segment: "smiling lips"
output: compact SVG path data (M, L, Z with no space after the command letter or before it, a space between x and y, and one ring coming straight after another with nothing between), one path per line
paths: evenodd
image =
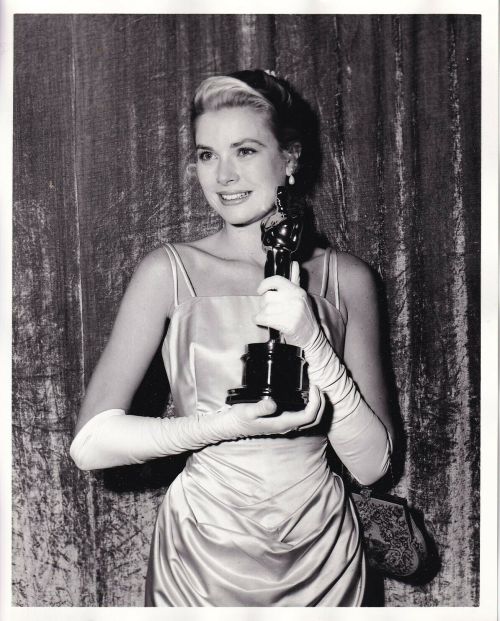
M251 192L247 191L246 192L230 193L219 193L219 197L224 204L238 204L244 201L249 196Z

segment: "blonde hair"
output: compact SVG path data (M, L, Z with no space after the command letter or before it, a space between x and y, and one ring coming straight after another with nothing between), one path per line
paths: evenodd
M266 114L273 132L282 148L286 148L293 141L301 141L300 131L293 121L293 98L290 90L284 81L261 70L248 70L229 75L209 77L200 84L195 93L191 108L191 120L194 133L196 125L196 119L207 111L216 111L223 108L244 107L249 107Z

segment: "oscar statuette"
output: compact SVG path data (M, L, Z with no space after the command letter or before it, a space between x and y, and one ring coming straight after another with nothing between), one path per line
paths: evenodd
M302 389L304 359L301 348L283 342L279 331L269 328L269 341L262 343L252 343L247 345L243 358L244 365L242 387L229 390L226 403L230 405L257 402L264 398L271 398L278 404L278 411L296 411L304 409L307 402L307 392ZM277 190L276 210L261 222L262 240L263 249L266 254L266 260L264 274L265 278L277 275L290 279L292 256L299 246L303 226L302 215L302 208L290 200L285 187L280 186Z

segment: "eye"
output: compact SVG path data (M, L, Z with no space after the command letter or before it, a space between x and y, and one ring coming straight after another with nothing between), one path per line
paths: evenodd
M200 151L197 153L197 157L199 161L206 162L213 158L214 154L210 151L204 150L205 151Z
M238 156L242 157L246 157L254 154L258 151L250 147L242 147L238 149Z

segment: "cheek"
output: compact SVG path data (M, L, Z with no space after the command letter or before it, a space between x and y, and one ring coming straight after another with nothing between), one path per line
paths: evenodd
M285 175L285 166L278 157L264 159L258 162L258 164L245 169L244 176L245 176L257 185L259 185L263 188L269 185L277 185Z
M273 172L275 177L284 178L286 175L286 159L279 154L276 154L272 161L272 163L270 168Z
M197 168L197 179L206 200L209 205L215 210L219 207L218 202L213 190L213 176L210 172L206 166Z
M204 192L209 188L211 177L210 171L208 165L197 165L196 172L198 181Z

